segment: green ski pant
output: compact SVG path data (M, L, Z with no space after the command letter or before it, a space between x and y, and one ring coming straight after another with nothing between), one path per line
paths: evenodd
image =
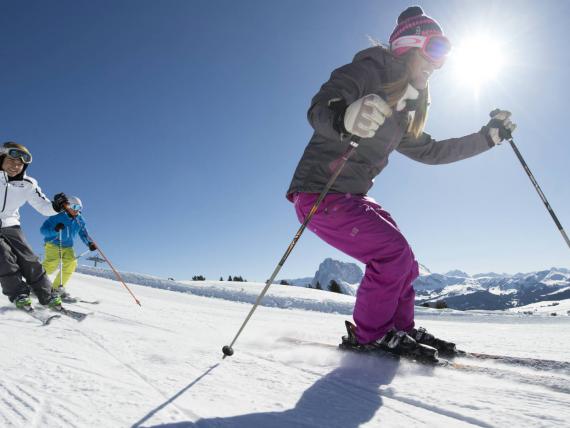
M61 285L65 286L71 276L74 272L77 266L77 262L73 247L62 247L62 272L59 272L53 282L53 288L56 289ZM51 243L45 243L45 257L42 263L44 268L48 275L56 271L59 267L60 259L59 246ZM62 274L62 280L60 277Z

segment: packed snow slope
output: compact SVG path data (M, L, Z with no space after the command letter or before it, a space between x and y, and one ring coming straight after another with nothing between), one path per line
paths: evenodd
M267 296L270 307L260 306L234 347L236 355L222 360L221 347L230 342L252 306L244 301L261 289L262 284L208 282L184 284L144 277L147 285L129 285L143 305L139 308L118 281L76 273L68 285L70 292L85 299L100 299L100 305L74 304L73 309L92 313L82 324L64 317L45 327L29 316L11 308L6 299L0 307L0 367L0 426L5 427L328 427L506 427L569 427L570 413L570 316L539 316L486 312L460 313L418 309L418 322L444 338L454 339L465 350L556 360L563 363L541 369L460 358L466 366L462 369L426 367L407 361L385 360L369 356L346 354L329 347L292 345L280 339L288 337L333 344L339 342L351 297L296 287L272 286Z

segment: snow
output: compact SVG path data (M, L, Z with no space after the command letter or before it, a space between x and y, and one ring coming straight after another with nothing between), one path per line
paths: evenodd
M540 370L485 361L463 360L466 364L478 366L478 370L427 367L405 361L391 361L359 355L344 354L332 348L295 346L279 340L285 336L336 345L342 332L344 319L349 318L354 297L310 289L272 285L262 306L258 308L234 347L236 355L222 360L221 347L231 341L251 307L251 303L264 284L208 281L180 283L138 274L124 274L143 307L138 307L120 283L107 278L75 273L68 286L71 293L86 299L101 299L100 305L77 304L72 307L93 314L80 324L64 317L43 328L29 316L11 308L7 301L0 308L0 363L4 371L0 381L0 426L5 427L325 427L354 428L358 427L481 426L563 427L570 421L570 373L566 370ZM417 322L442 337L455 339L463 349L570 362L570 317L525 316L506 312L478 311L465 312L418 309Z
M539 302L507 310L512 313L520 313L531 312L537 315L551 315L554 313L558 316L566 316L570 315L570 299L563 299L565 300L553 301L547 301Z

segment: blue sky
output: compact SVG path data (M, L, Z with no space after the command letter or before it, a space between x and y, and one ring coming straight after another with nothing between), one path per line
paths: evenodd
M29 171L50 197L59 190L82 197L91 234L119 269L182 278L200 274L212 279L237 274L252 280L264 280L270 275L299 226L292 206L284 197L293 172L311 133L305 114L311 98L333 69L348 62L357 51L369 46L368 35L386 42L400 12L414 2L400 1L252 1L112 0L5 1L0 2L0 97L0 137L27 145L35 157ZM563 225L570 227L570 203L568 196L570 142L566 133L570 54L566 46L570 3L563 1L535 2L527 1L419 1L425 11L439 21L454 45L467 35L490 34L505 53L506 65L496 79L480 87L478 94L458 81L450 64L431 77L432 105L426 130L438 139L469 134L487 123L489 111L497 106L511 110L518 128L514 138ZM458 267L470 273L490 271L515 272L569 265L570 253L510 147L505 145L475 158L446 166L425 166L394 153L386 170L378 177L370 195L392 213L422 264L439 273ZM279 277L311 276L325 257L352 260L306 232ZM29 206L22 209L23 227L35 251L43 251L39 228L44 219Z

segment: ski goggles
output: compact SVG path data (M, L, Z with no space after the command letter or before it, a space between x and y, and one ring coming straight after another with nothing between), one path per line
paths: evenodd
M451 49L451 43L445 36L439 35L430 35L428 36L415 35L403 36L393 41L390 47L392 51L402 48L419 48L421 55L427 60L439 67L441 67L445 61Z
M68 206L71 210L79 212L82 210L82 206L79 204L71 204Z
M25 164L30 164L32 161L32 155L27 151L21 149L15 148L5 148L1 151L4 153L9 157L15 159L19 159Z

